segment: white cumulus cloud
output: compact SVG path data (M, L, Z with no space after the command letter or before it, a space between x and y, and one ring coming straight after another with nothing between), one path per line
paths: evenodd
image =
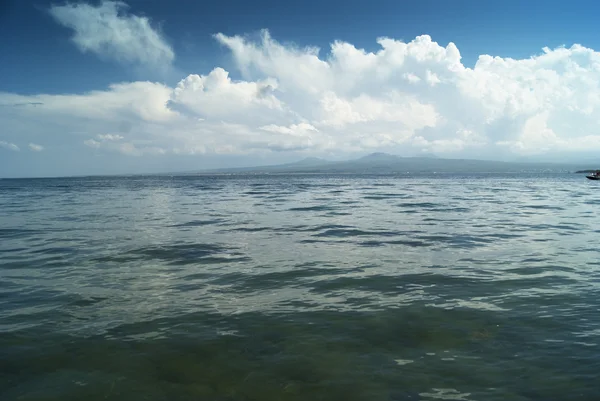
M102 90L79 94L27 96L0 92L0 104L41 103L39 107L0 108L0 117L10 131L33 143L40 135L57 135L98 150L131 155L256 154L267 155L276 152L343 155L352 152L388 151L394 153L433 152L442 156L482 157L553 154L560 152L600 151L600 53L579 45L544 50L539 54L521 60L481 55L472 69L463 65L459 49L452 43L441 45L425 34L407 43L390 38L374 38L381 48L371 53L346 42L335 41L327 55L314 47L302 48L277 42L265 30L256 42L242 36L215 35L215 40L231 53L237 71L228 71L216 65L211 71L190 74L173 87L151 82L119 83ZM233 79L238 72L242 79Z
M137 64L162 68L171 64L175 57L174 52L161 33L151 26L149 18L126 14L127 4L116 1L104 1L97 6L82 3L59 5L52 6L49 11L56 21L74 31L72 40L82 52L92 52L106 59L112 59L122 63Z

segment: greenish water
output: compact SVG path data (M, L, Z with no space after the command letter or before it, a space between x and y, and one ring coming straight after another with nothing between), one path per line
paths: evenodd
M600 186L579 175L524 175L475 174L389 177L331 176L107 177L0 181L0 400L266 400L595 400L600 390L600 260L597 246L600 230Z

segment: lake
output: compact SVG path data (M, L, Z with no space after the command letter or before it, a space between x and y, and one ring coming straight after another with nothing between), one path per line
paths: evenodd
M592 400L600 389L600 185L579 174L423 174L391 176L312 175L148 176L0 180L0 395L2 400L396 400Z

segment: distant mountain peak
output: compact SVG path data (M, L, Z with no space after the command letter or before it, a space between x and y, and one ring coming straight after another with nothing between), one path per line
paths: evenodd
M318 157L307 157L291 164L296 165L306 165L325 164L330 162L326 160Z
M424 152L423 152L416 155L418 157L425 158L440 159L440 157L432 153Z
M325 161L324 159L317 157L307 157L303 159L298 162L321 162Z
M363 160L371 160L375 159L379 160L386 159L394 159L394 160L399 158L399 156L393 155L388 153L380 152L375 152L370 154L369 154L361 158Z

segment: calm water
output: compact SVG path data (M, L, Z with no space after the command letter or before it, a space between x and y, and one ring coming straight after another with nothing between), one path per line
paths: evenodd
M148 177L0 180L0 400L432 400L594 400L600 392L600 185L576 174L382 177L259 176L251 177Z

